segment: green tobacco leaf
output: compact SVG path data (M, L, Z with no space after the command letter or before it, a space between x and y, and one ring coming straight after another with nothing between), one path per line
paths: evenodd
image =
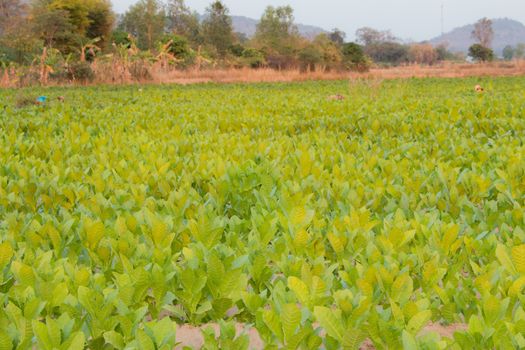
M296 304L285 304L282 308L280 316L281 318L282 327L285 339L291 338L295 333L301 321L301 312L299 308Z
M263 320L266 325L273 333L276 336L280 339L283 339L283 334L281 326L280 317L272 310L264 310L262 316L263 314Z
M303 207L295 207L291 210L290 215L290 222L294 227L298 228L302 228L307 226L311 221L315 213L313 210L309 210Z
M417 342L414 336L410 333L406 331L403 331L402 336L403 349L406 350L418 350Z
M163 346L168 345L172 348L175 344L176 328L176 323L172 321L167 317L166 317L161 320L154 322L150 322L147 326L151 329L157 346Z
M85 349L85 343L86 341L85 336L83 332L79 331L79 332L74 333L66 343L62 345L62 350L81 350Z
M153 341L143 330L139 329L136 334L137 336L137 340L139 345L139 349L142 350L155 350L155 345Z
M516 246L512 248L512 258L515 268L516 266L517 271L523 274L525 274L525 244L521 244L523 245Z
M336 339L342 343L344 335L345 330L344 330L340 314L340 310L334 310L324 307L316 306L314 309L314 313L315 317L319 323L325 330L330 336Z
M496 248L496 256L497 258L500 262L503 267L509 272L513 274L517 273L516 269L513 264L512 261L507 252L507 248L503 245L502 244L498 244Z
M288 279L288 287L293 291L300 303L304 305L308 305L309 297L309 291L307 285L302 281L298 278L291 275Z
M366 333L358 329L352 328L350 328L345 331L343 338L342 345L344 350L359 350L362 344L366 338Z
M121 334L114 331L107 331L109 332L105 332L103 336L106 343L111 345L112 346L117 349L123 349L125 344L124 345L124 340Z
M14 251L10 244L8 242L4 242L0 244L0 271L7 265L13 256L14 255Z
M46 325L42 323L37 321L33 321L32 324L33 330L35 334L40 348L44 350L51 350L53 349L53 345L51 339L49 338L48 331Z
M33 286L35 282L35 275L33 269L29 266L23 263L17 262L19 261L14 261L11 266L11 268L16 278L22 285L29 286Z
M308 327L301 327L294 335L287 338L286 343L286 349L290 350L294 350L298 349L301 344L307 337L312 331L311 327L307 328ZM315 348L313 347L307 347L310 348Z
M0 350L12 350L12 340L9 335L5 332L1 330L0 331Z
M407 330L412 334L416 335L421 329L427 325L431 318L432 314L433 313L429 310L426 310L419 312L412 317L408 322L407 326Z
M92 249L96 247L101 239L104 235L105 231L105 228L103 223L99 221L87 223L86 224L85 230L86 232L86 239L88 246Z
M413 282L408 274L403 274L397 277L392 285L391 290L391 298L398 303L402 305L407 302L411 295L413 290Z

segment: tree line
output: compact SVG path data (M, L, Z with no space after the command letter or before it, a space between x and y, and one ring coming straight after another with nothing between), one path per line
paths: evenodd
M235 33L229 10L221 0L211 2L202 16L190 9L183 0L139 0L122 15L115 14L109 0L0 0L0 62L2 66L39 64L45 73L57 75L84 74L89 75L89 64L95 60L118 56L125 60L139 59L148 62L159 62L163 65L182 69L192 67L269 67L278 69L297 68L304 70L342 70L365 71L374 63L380 65L396 65L414 63L431 65L440 61L458 59L443 46L435 48L428 43L404 44L389 31L379 31L368 27L357 30L355 42L347 41L345 32L336 29L309 39L301 36L295 23L293 9L289 6L267 7L257 25L255 34L250 39L242 33ZM485 21L475 27L480 46L471 48L471 56L480 60L490 60L491 52L483 51L490 46L491 24ZM511 54L516 55L519 50L513 50Z

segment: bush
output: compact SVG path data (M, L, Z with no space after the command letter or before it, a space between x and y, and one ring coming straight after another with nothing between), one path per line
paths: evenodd
M264 55L262 51L252 48L247 48L243 50L242 54L242 58L244 65L253 68L259 68L265 65L266 63Z
M323 55L317 47L313 45L309 45L299 51L299 59L301 67L301 71L311 71L315 70L316 65L320 64L323 60Z
M188 42L186 38L178 35L173 34L171 35L165 35L161 41L162 44L170 43L168 50L168 52L178 59L185 59L189 54L190 56L191 49Z
M188 41L185 37L173 34L169 34L164 36L160 42L161 45L165 45L170 44L167 48L167 52L177 59L176 67L180 68L186 68L193 65L196 57L195 53L191 48Z
M363 49L359 44L351 42L344 44L342 48L343 62L344 67L349 70L361 72L365 72L369 70L371 64L369 60L366 56Z
M19 78L17 84L18 87L22 87L34 85L40 81L40 75L36 72L30 70L26 69L22 69L21 72L18 77Z
M515 50L511 45L507 45L503 50L503 58L507 61L511 61L513 58L515 54Z
M395 42L382 42L369 45L365 48L365 52L374 62L379 63L384 63L392 65L397 65L409 62L409 48L405 45Z
M29 106L36 105L36 96L35 96L23 94L21 95L16 96L15 100L15 104L16 108L23 108Z
M243 45L239 44L232 44L234 45L230 46L229 50L234 56L238 57L242 57L244 52L245 48Z
M482 46L484 45L478 44L473 44L469 49L469 55L474 61L481 62L486 62L493 61L494 59L494 53L492 49Z
M85 83L86 82L90 82L94 80L95 76L94 72L91 67L89 63L85 62L74 62L68 66L67 73L68 71L68 78L71 80Z
M58 69L56 69L52 72L49 74L49 78L54 81L57 82L66 82L71 79L71 75L68 69L62 68Z
M438 60L438 53L431 44L412 44L409 49L409 57L411 62L414 63L426 65L431 65L435 64Z
M114 44L128 48L131 48L132 42L129 36L130 34L125 31L120 30L116 30L114 31L113 31L111 39Z
M457 59L457 57L452 52L448 50L446 46L442 45L440 45L435 49L437 56L437 61L451 61Z
M148 63L141 60L139 60L131 63L129 67L129 72L132 78L137 81L144 81L152 79L152 77L151 73L149 69L149 65Z

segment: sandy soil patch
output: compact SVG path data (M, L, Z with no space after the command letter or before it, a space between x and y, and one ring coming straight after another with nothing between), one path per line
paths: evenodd
M220 333L218 324L209 324L198 327L187 325L178 326L176 336L177 342L181 344L175 348L177 349L181 349L185 346L191 347L194 349L200 349L204 343L203 337L200 330L209 327L213 328L217 336ZM455 332L465 330L467 326L464 324L459 324L443 325L436 323L431 323L422 330L422 333L429 332L437 332L441 337L452 338L454 333ZM252 327L248 327L244 324L238 323L236 326L237 335L241 334L246 331L250 340L250 349L255 350L262 350L264 347L264 343L260 337L258 331ZM375 349L371 341L367 339L361 346L361 350L373 350Z

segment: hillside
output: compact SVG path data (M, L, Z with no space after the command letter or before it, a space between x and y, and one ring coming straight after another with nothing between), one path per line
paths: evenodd
M525 43L525 26L520 22L506 18L501 19L493 19L494 38L493 43L493 48L498 55L500 55L504 47L508 45L514 46L519 43ZM471 33L475 27L471 23L470 25L462 26L429 41L434 45L447 44L449 49L454 52L468 52L468 47L474 43L474 41L471 37Z
M254 35L255 33L258 20L251 18L243 16L232 16L234 31L242 33L250 37ZM326 31L320 27L309 25L297 24L298 29L300 34L305 37L310 39L321 33L325 33Z

